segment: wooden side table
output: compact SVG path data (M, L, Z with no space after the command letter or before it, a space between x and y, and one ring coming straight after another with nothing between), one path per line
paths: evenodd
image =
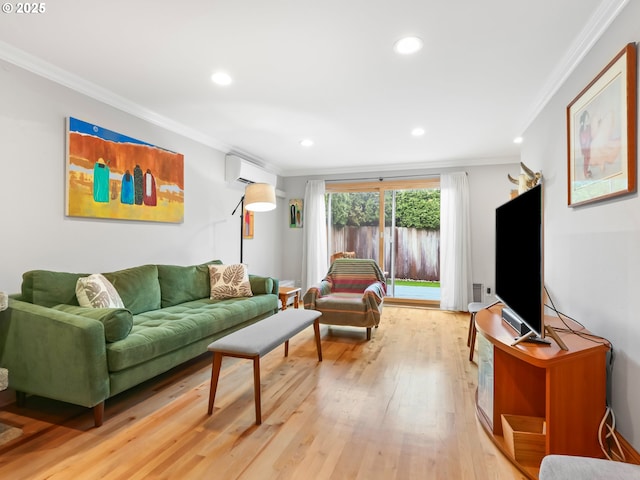
M299 308L300 295L301 289L300 287L279 287L279 298L282 306L282 310L287 310L287 304L289 299L294 298L294 302L293 304L295 308Z

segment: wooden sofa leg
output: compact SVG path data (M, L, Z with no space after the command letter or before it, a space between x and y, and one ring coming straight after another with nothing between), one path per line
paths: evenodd
M26 393L24 392L16 391L16 405L19 407L24 407L26 404Z
M371 327L367 327L366 332L366 339L369 340L371 339L371 329L372 331Z
M94 425L96 428L101 426L103 424L104 412L104 401L93 407L94 419Z

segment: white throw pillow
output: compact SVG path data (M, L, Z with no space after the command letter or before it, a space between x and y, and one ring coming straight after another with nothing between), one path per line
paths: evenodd
M115 287L101 274L93 274L87 277L82 277L77 280L76 287L76 296L80 306L98 308L123 308L125 307Z
M238 297L248 297L253 295L251 289L246 266L242 264L222 265L209 264L210 282L211 287L210 294L210 299L222 299Z

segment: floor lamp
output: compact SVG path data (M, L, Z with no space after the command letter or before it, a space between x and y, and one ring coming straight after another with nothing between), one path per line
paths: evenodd
M243 213L245 209L250 211L259 212L269 211L276 208L276 198L274 186L266 183L251 183L246 186L244 194L233 211L232 216L235 214L239 207L241 207L240 218L240 263L243 263L243 241L244 219Z

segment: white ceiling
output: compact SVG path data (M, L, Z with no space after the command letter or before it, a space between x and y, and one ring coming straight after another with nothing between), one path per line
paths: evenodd
M46 12L37 14L0 14L0 57L67 85L131 113L222 150L239 152L284 176L328 172L347 172L512 162L519 156L519 146L512 143L628 0L181 0L55 0L44 3ZM407 58L393 53L393 42L409 33L423 38L424 50ZM217 69L231 73L235 83L222 89L209 80ZM423 126L427 134L416 139L409 134L414 126ZM315 146L303 149L298 142L304 138L313 138Z

